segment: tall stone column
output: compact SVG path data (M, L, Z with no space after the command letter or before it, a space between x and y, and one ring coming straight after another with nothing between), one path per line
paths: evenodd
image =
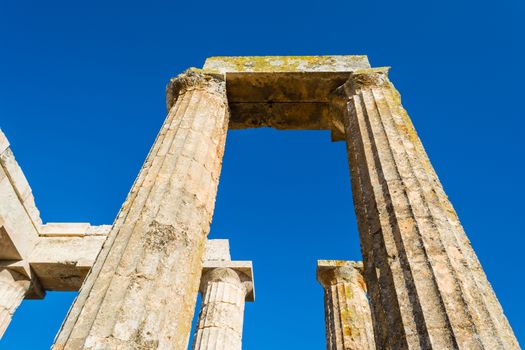
M347 145L352 181L352 186L363 254L366 280L373 310L378 349L519 349L519 345L496 297L427 156L408 115L402 106L398 92L388 80L386 67L353 72L348 81L339 91L343 108Z
M84 283L55 341L53 349L186 349L200 280L206 239L212 217L224 149L229 116L224 82L221 78L190 70L173 79L167 89L174 101L162 128L125 202L99 255Z
M376 350L370 308L366 293L366 286L361 272L363 264L350 261L326 260L319 260L317 270L317 278L324 289L325 319L327 346L327 350Z
M202 303L193 346L193 350L242 350L242 337L245 300L253 288L253 281L246 275L231 268L224 267L222 268L215 268L204 274L201 283Z
M14 313L23 300L31 284L27 278L16 272L6 269L0 270L0 339L2 338L13 317Z

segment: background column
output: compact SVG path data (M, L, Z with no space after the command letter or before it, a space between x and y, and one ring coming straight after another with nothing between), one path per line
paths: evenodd
M193 350L242 350L242 337L245 299L253 292L253 280L249 277L241 272L228 267L222 267L213 269L204 274L201 283L202 303L193 346Z
M90 273L87 277L55 341L53 349L186 349L201 275L206 238L208 234L214 206L226 137L229 115L224 81L220 78L203 73L199 70L186 72L171 81L167 91L175 101L149 154Z
M362 247L366 278L376 327L377 344L379 349L519 349L519 345L496 297L427 156L408 115L402 106L399 94L388 80L386 67L353 72L346 84L338 90L345 110L344 118L354 200Z
M327 350L375 350L375 346L371 315L369 304L366 294L366 288L364 280L361 274L362 264L350 261L326 260L318 260L317 279L324 288L325 318L327 345Z

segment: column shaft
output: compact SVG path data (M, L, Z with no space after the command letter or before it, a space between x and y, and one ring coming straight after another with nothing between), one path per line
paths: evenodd
M341 90L346 103L345 126L353 192L365 267L365 276L369 290L376 329L376 340L380 349L520 349L515 336L445 193L406 112L402 107L398 93L387 78L387 69L373 69L355 72Z
M170 87L176 97L163 126L136 180L90 273L87 277L55 341L53 349L186 349L199 285L205 244L213 212L226 137L229 116L224 81L207 75L189 71L172 80Z
M17 273L4 269L0 271L0 339L1 339L10 323L16 310L23 300L30 286L30 280Z
M348 261L329 261L321 260L318 264L317 276L324 289L325 319L327 346L327 350L375 350L375 346L371 315L369 304L366 294L366 287L360 271L362 267L361 264Z
M229 268L216 268L203 276L202 291L202 304L193 345L193 350L242 350L242 339L244 308L245 300L247 291L237 272Z

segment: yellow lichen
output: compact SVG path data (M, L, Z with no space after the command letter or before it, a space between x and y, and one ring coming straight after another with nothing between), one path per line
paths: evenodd
M225 67L229 70L237 72L284 72L307 71L320 66L333 67L340 65L357 64L362 63L368 65L367 57L363 55L345 55L343 56L241 56L237 57L233 56L221 56L211 57L207 59L204 68L208 70L217 71Z

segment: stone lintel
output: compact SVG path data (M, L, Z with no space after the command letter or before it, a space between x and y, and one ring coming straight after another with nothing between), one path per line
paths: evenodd
M203 68L207 71L218 73L245 72L339 72L346 72L361 68L370 68L367 56L363 55L329 55L327 56L219 56L207 58Z
M60 291L78 291L86 276L92 266L106 239L106 235L86 235L82 236L75 234L76 235L51 237L50 236L42 237L38 240L29 258L29 264L45 290Z
M250 283L252 288L246 295L246 301L255 301L255 290L253 281L253 269L251 261L205 261L203 266L202 275L203 275L212 270L218 268L227 268L235 271L242 274L246 282Z
M111 225L102 225L94 226L89 223L46 223L48 224L41 225L39 229L39 235L49 237L56 237L61 236L68 237L77 236L81 237L86 236L106 236L109 232L111 228Z
M226 88L230 113L229 129L240 129L264 127L270 127L281 130L331 130L333 142L343 140L341 132L334 123L335 117L330 108L330 94L347 81L351 72L371 68L366 55L334 55L332 56L268 56L212 57L207 59L202 70L192 69L189 71L212 76L221 75L226 79ZM167 90L167 107L171 108L175 94L171 82Z
M38 280L42 290L59 291L78 291L81 285L94 262L106 239L110 225L93 226L87 223L53 223L44 225L44 234L39 237L28 258L23 260L9 259L0 260L0 266L17 272L24 275L33 280ZM252 279L252 267L251 262L237 261L231 261L229 249L229 239L212 239L207 241L204 267L206 271L218 267L228 267L240 272ZM43 298L45 293L37 292L32 292L25 298L32 299Z

